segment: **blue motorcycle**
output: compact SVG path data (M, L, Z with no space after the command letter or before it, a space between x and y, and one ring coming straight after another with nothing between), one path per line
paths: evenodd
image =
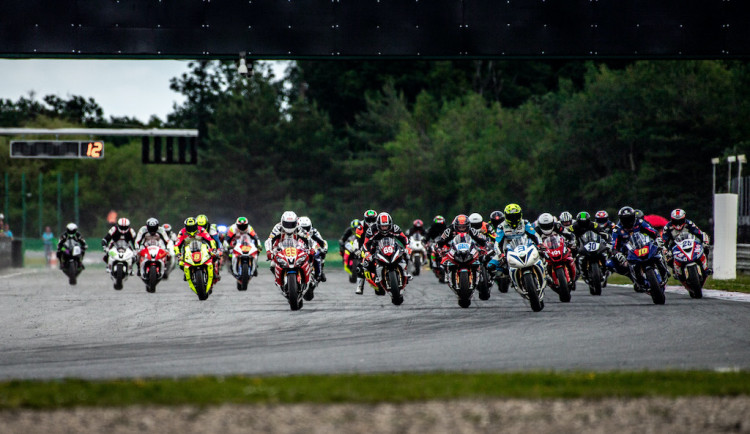
M665 304L665 295L664 291L668 277L669 277L665 272L664 276L659 270L666 270L666 266L659 267L659 261L663 261L659 248L656 243L647 236L641 233L636 233L631 236L626 245L628 252L627 259L631 272L635 279L637 284L646 290L651 296L654 304Z

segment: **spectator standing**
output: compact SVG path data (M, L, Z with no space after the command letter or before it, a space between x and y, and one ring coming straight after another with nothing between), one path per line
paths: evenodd
M44 249L46 262L48 266L50 265L53 240L55 240L55 237L51 230L51 229L48 225L42 235L44 245Z

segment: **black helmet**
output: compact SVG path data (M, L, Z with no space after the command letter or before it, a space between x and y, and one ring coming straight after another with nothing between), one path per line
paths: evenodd
M607 224L609 220L609 216L606 210L599 210L595 215L596 220L599 225L603 225Z
M635 211L632 207L628 206L623 206L618 212L618 216L621 224L625 229L629 229L633 227L635 223L636 218Z
M151 234L156 234L159 228L159 221L155 218L149 218L146 223L146 225L147 231Z
M364 215L364 219L367 224L370 225L374 224L376 222L378 214L375 210L370 209L370 210L365 211Z
M469 218L465 214L460 214L455 217L452 223L454 228L458 232L467 232L470 226Z
M498 210L494 211L490 214L490 220L494 227L496 228L501 224L502 224L505 219L505 215L501 211Z

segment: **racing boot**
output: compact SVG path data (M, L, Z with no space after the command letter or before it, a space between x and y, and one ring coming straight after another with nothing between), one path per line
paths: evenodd
M364 277L357 277L357 286L355 292L355 294L361 295L363 294L364 284L365 282Z

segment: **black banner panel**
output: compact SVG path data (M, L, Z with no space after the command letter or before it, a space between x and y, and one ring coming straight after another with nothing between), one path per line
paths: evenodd
M407 57L411 58L502 57L627 57L644 58L655 57L750 58L750 1L740 0L338 0L1 0L0 8L0 57L59 57L236 58L241 51L251 58L320 58L341 57L368 58Z

